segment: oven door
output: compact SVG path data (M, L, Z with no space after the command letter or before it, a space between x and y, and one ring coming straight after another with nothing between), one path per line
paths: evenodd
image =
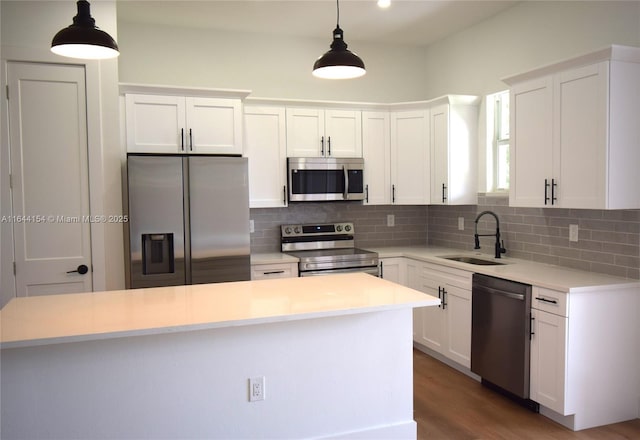
M364 200L364 186L363 173L364 163L362 158L287 158L287 168L289 188L289 201L331 201Z
M369 274L378 277L379 275L379 271L378 266L368 266L366 267L349 268L339 269L319 270L307 271L303 271L299 272L299 276L302 277L313 276L330 275L348 273L356 273L361 272Z

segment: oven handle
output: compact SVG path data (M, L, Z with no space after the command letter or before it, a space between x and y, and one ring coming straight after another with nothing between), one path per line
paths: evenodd
M348 189L349 185L348 172L347 168L344 166L343 165L344 183L345 186L344 191L344 200L348 200Z
M299 277L315 276L330 275L335 274L354 273L358 273L360 272L369 274L374 276L379 277L379 269L377 265L365 268L355 268L335 269L319 270L303 271L299 271Z

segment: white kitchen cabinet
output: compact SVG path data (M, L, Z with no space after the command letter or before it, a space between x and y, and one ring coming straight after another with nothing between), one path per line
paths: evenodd
M222 154L242 155L242 115L240 99L151 94L132 94L125 94L126 130L127 152L150 153Z
M531 312L532 324L532 332L530 360L530 399L559 413L564 413L564 401L566 381L566 342L568 318L532 308Z
M390 204L391 198L390 156L391 152L390 147L390 115L388 111L362 111L362 138L364 165L365 166L364 173L365 195L364 204L373 205L386 205Z
M471 344L471 283L472 273L429 263L422 263L418 290L440 298L443 303L438 308L434 307L416 309L419 313L414 315L414 319L421 322L415 326L422 331L413 337L416 342L435 351L466 368L470 368Z
M637 417L639 371L640 339L637 314L640 304L637 288L620 288L603 286L594 289L561 291L532 286L532 329L530 367L530 399L542 405L539 412L574 430L579 430L630 419Z
M511 168L510 205L517 206L598 209L640 209L640 175L637 171L640 155L637 143L640 133L637 117L640 111L640 49L617 46L506 79L511 86Z
M287 183L286 174L286 124L284 107L252 105L248 104L244 106L244 154L249 160L249 200L251 208L287 207L286 188Z
M391 203L403 205L427 205L430 199L429 178L430 169L429 138L429 112L427 108L412 110L395 110L391 112L391 147L390 164L391 186Z
M298 263L271 263L269 264L252 264L251 269L251 280L257 280L264 279L283 278L298 277Z
M287 149L287 156L292 157L362 157L362 129L361 110L345 110L335 109L287 107L286 111Z
M392 257L390 258L381 258L379 263L380 267L380 277L384 279L406 286L406 276L405 272L406 268L405 263L405 259L401 257Z
M473 96L445 96L440 104L433 103L430 109L430 143L431 159L430 182L431 192L430 203L446 205L477 204L477 138L478 98Z

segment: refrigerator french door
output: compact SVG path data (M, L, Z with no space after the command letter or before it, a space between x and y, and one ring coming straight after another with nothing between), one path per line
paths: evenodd
M250 255L248 173L247 159L239 157L129 154L127 158L129 248L128 283L130 288L138 288L250 280Z

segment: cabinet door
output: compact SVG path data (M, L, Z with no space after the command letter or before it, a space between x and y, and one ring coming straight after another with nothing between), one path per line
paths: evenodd
M561 414L565 414L566 352L567 318L532 308L531 312L533 320L532 325L531 355L530 362L531 367L530 376L530 399Z
M420 311L421 332L415 340L419 343L439 353L443 353L444 347L446 343L445 338L445 309L441 306L435 307L435 306L416 309ZM423 272L420 281L420 291L437 298L441 298L441 286L444 285L439 278Z
M556 126L554 133L554 175L558 184L556 192L559 206L569 208L605 209L606 205L605 193L606 187L607 152L608 146L606 129L608 93L608 61L563 72L555 76L554 89L554 111Z
M324 110L311 108L286 108L286 121L287 157L323 157L326 153L326 141L324 131Z
M335 110L325 110L325 155L328 157L362 157L362 128L361 111Z
M446 334L447 340L444 349L445 356L470 369L471 343L471 291L448 284L445 284L445 292Z
M449 182L449 104L444 104L430 109L431 179L431 193L430 200L431 204L448 204ZM461 157L456 160L465 160Z
M430 199L429 180L429 123L427 110L419 110L417 111L400 111L391 113L391 161L392 203L412 205L428 204Z
M402 285L406 285L406 281L404 273L404 269L403 265L404 259L402 258L385 258L380 260L380 273L382 278Z
M250 207L255 208L278 207L286 206L286 156L285 109L281 107L263 107L246 105L244 109L245 142L244 149L244 155L249 158L249 179Z
M510 189L509 202L510 206L545 207L545 178L551 186L552 172L552 80L550 76L516 85L510 90L510 124L511 130L510 137L511 141L510 154ZM551 206L551 188L547 187L548 206Z
M127 152L158 153L176 153L185 152L185 98L178 96L127 94L125 98Z
M364 163L365 168L364 172L365 194L364 204L375 205L385 205L390 204L390 190L391 186L390 179L390 118L388 112L362 112L362 140Z
M213 154L242 154L242 116L240 100L233 99L186 97L186 132L188 153Z

